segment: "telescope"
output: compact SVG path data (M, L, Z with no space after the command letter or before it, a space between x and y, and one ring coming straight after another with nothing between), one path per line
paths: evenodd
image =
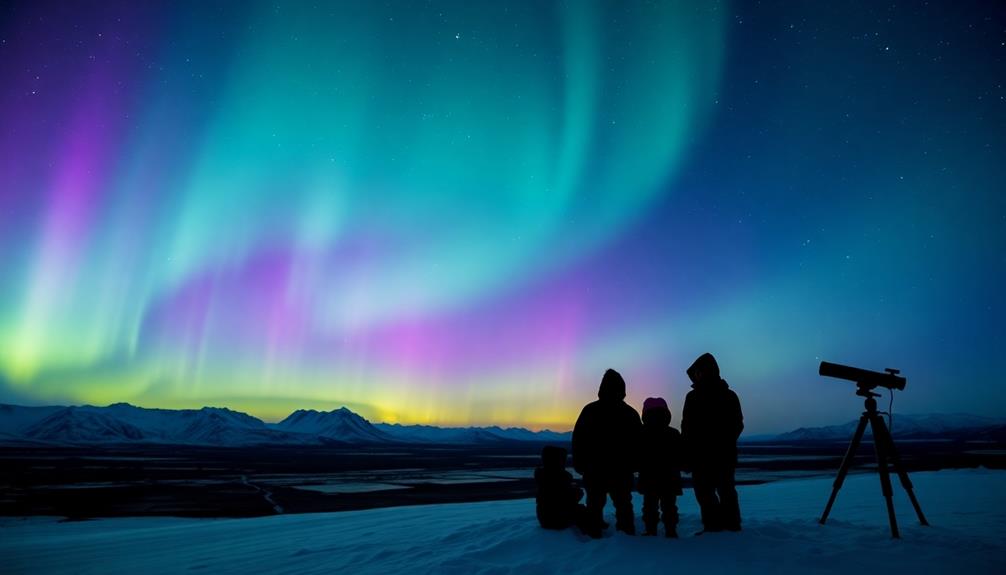
M819 375L856 382L860 389L865 390L882 387L894 390L904 390L907 382L906 378L898 375L900 370L888 368L883 372L878 372L822 361L819 368Z
M833 484L832 491L819 523L825 524L854 459L867 427L871 427L882 491L886 504L892 537L900 538L893 503L893 491L888 464L892 466L908 496L922 525L929 525L915 496L912 484L903 466L889 429L877 408L876 398L881 395L870 390L880 386L893 390L904 390L907 379L899 376L899 370L887 368L883 373L827 362L820 362L819 375L854 381L857 385L856 395L866 398L865 408Z

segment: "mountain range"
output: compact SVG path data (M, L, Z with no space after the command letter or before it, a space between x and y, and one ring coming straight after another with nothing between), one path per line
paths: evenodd
M147 443L214 446L420 444L481 445L521 442L569 443L570 432L535 431L514 427L451 427L373 423L345 407L329 411L297 410L278 423L267 423L250 415L225 408L207 407L200 409L153 409L119 403L107 406L55 406L35 407L0 404L0 444L120 444ZM894 437L906 439L937 439L1006 440L1006 419L962 414L896 414L892 428ZM846 441L853 435L858 420L838 425L801 428L778 435L743 438L749 441Z
M892 437L906 439L950 439L1001 440L1006 438L1006 418L997 418L957 413L947 414L895 414L892 421L885 416L883 421L890 426ZM854 435L859 419L836 425L817 427L804 427L769 438L778 441L826 441L835 440L848 441ZM872 433L868 425L865 436L871 437Z
M268 423L247 414L224 408L206 407L199 409L151 409L119 403L107 406L55 406L35 407L0 404L0 443L100 444L105 443L146 443L230 446L243 446L273 444L289 445L426 444L477 444L519 442L568 442L571 434L548 431L535 432L523 428L479 427L452 428L421 425L374 424L345 407L329 411L297 410L278 423Z

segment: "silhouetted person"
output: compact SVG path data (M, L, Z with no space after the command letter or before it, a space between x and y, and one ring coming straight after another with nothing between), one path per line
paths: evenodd
M670 426L671 414L666 402L661 398L647 398L643 406L638 489L643 496L643 518L646 530L644 535L656 535L658 522L662 519L667 537L677 537L678 511L676 503L677 496L682 494L681 481L681 461L683 456L681 434Z
M574 484L572 475L565 469L567 453L565 449L553 446L546 446L542 449L541 458L542 465L536 468L534 475L537 487L536 500L536 514L542 528L549 529L564 529L582 521L586 508L578 503L583 497L583 490Z
M701 355L686 371L692 382L692 389L687 395L684 403L681 429L691 465L695 495L700 506L704 531L741 530L741 519L735 483L735 470L737 462L737 440L743 429L743 417L738 397L721 377L717 363L711 353Z
M636 451L638 447L641 425L638 413L623 401L625 396L625 382L618 372L608 369L603 376L598 393L598 399L584 407L575 425L572 438L572 451L574 468L582 475L587 494L586 506L587 512L584 530L590 537L599 538L604 527L603 510L609 494L615 508L617 529L629 534L635 533L631 493L633 485L633 475L637 467Z

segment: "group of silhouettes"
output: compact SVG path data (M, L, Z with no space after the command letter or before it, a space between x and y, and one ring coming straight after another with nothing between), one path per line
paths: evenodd
M698 533L741 530L741 517L735 483L737 440L743 429L743 417L738 397L721 377L715 357L707 353L698 358L686 372L693 385L684 402L680 433L671 426L671 411L663 398L647 398L643 404L642 417L625 402L626 383L617 371L608 369L602 378L597 399L584 407L575 425L572 436L572 459L574 469L581 474L586 494L585 504L580 504L585 495L566 468L566 449L547 445L542 451L542 465L535 470L537 489L537 518L545 529L564 529L575 526L591 537L598 539L609 525L604 521L603 510L610 495L615 511L616 529L630 535L636 534L632 496L634 483L643 497L643 519L646 535L656 535L661 521L667 537L677 537L678 512L677 497L682 494L681 471L691 471L694 493L701 510L702 530Z

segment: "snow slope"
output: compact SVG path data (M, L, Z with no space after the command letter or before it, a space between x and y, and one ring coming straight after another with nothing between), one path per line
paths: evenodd
M0 519L0 555L5 573L164 573L201 572L217 574L282 573L305 575L316 573L629 573L857 573L1001 573L1006 571L1006 471L958 470L913 474L918 496L933 526L921 528L899 486L896 502L903 540L890 540L877 476L868 474L850 476L825 527L815 522L830 490L831 479L792 480L742 488L740 494L746 523L743 533L721 533L671 540L608 534L601 540L591 541L572 530L551 533L537 528L533 500L419 506L336 513L291 515L231 520L149 518L60 523L50 518ZM690 490L681 500L683 534L698 529L697 509Z

